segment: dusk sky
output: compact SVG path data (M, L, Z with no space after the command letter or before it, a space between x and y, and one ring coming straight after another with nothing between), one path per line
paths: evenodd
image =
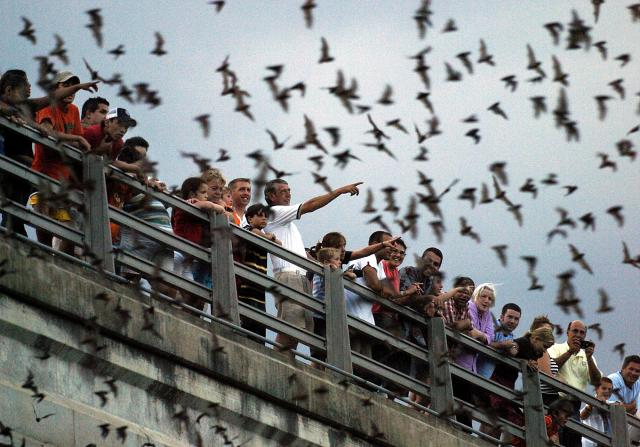
M17 67L26 70L34 87L32 96L40 96L36 56L49 53L55 46L54 32L65 40L70 66L53 57L56 69L69 69L85 80L89 79L82 57L106 79L119 72L127 86L146 81L163 102L153 110L144 104L130 104L117 95L119 87L101 85L98 94L129 110L139 124L128 136L141 135L151 143L149 157L158 163L159 176L172 186L197 173L197 166L180 155L181 151L196 152L215 161L221 147L227 150L232 160L215 164L230 179L257 175L247 154L261 148L277 169L295 174L288 178L296 204L325 191L313 182L311 156L323 155L315 146L298 151L291 147L304 140L304 114L314 122L319 138L330 153L321 172L333 188L362 180L360 197L341 197L323 209L303 217L299 226L308 247L329 231L342 231L352 249L363 246L377 225L365 223L377 214L361 214L368 187L375 195L374 205L396 235L402 231L393 219L403 219L410 198L427 191L418 184L418 170L427 175L438 193L456 179L460 180L441 201L446 234L439 244L429 224L437 218L419 204L418 237L405 236L411 256L433 245L443 249L447 289L456 275L470 276L477 282L499 283L495 313L507 302L514 301L523 307L523 320L517 334L522 334L535 315L546 314L563 328L573 318L554 305L559 283L556 274L575 269L573 282L588 324L600 323L605 335L601 342L593 331L587 335L597 343L595 356L605 375L617 370L622 362L612 346L625 341L627 353L640 353L637 295L640 289L640 269L622 264L624 240L633 257L640 255L640 173L637 160L620 154L616 145L624 139L637 148L640 132L627 133L640 123L640 20L634 21L628 7L633 1L614 0L604 3L596 24L590 0L536 1L433 1L432 23L421 40L413 18L420 0L376 1L317 0L312 29L306 28L299 1L228 0L220 13L205 1L69 1L47 2L3 0L0 21L0 71ZM338 69L343 72L347 85L356 77L358 88L354 105L368 105L372 120L390 137L385 143L396 158L362 144L374 141L366 113L349 113L327 88L335 85ZM520 204L524 222L521 228L502 201L472 205L458 198L465 188L475 188L478 201L483 182L494 194L490 164L505 161L509 185L502 185L513 204ZM562 85L554 80L553 55L568 75L566 90L570 121L576 121L580 140L567 142L566 132L555 124L553 114ZM255 122L235 111L232 96L221 96L223 78L216 70L226 56L240 87L251 94L246 99ZM285 65L277 84L284 88L304 81L307 93L292 90L287 113L273 99L264 77L270 74L266 66ZM566 45L573 10L590 30L591 45L569 50ZM426 133L432 114L415 96L427 90L442 132L418 144L414 126ZM104 44L100 49L86 26L91 8L102 8ZM547 235L561 219L555 208L564 208L577 227L563 226L568 238L556 237L548 245ZM428 90L414 70L417 61L409 57L430 46L425 58L431 83ZM535 256L541 290L528 291L527 266L520 256ZM400 214L385 211L383 188L393 185ZM527 68L528 43L546 76L541 82L529 82L539 74ZM332 155L348 149L362 161L352 160L344 170L335 167ZM578 248L594 271L592 276L572 261L568 243ZM36 28L36 46L19 35L24 15ZM600 288L608 292L614 312L597 314ZM193 117L210 113L211 135L206 139ZM480 243L458 234L462 216L480 237ZM150 54L155 44L154 32L163 34L167 54L161 57ZM531 97L544 96L548 112L534 118ZM622 204L626 224L620 228L606 209ZM481 38L496 65L477 64ZM554 21L564 26L557 46L544 25ZM333 62L318 64L322 36L328 43ZM508 244L506 268L500 265L492 246ZM281 141L289 137L283 149L275 151L265 128L272 130ZM595 96L606 95L607 115L600 121ZM392 105L376 103L387 85L393 86ZM446 82L445 62L462 75L459 82ZM325 127L340 127L342 140L334 147ZM592 212L596 231L584 230L580 217ZM600 169L599 153L606 153L617 169ZM469 50L473 73L469 73L457 55ZM514 74L518 84L513 93L500 78ZM528 180L537 187L537 197L519 190ZM609 84L623 78L624 100ZM107 51L124 44L125 54L116 60ZM487 110L498 101L508 120ZM398 118L409 134L384 124ZM422 145L428 149L427 161L415 161ZM81 91L74 102L80 107L91 94ZM605 61L595 45L603 40L608 51ZM557 175L557 186L540 183L552 173ZM480 143L464 134L479 128ZM442 32L450 18L458 30ZM565 185L579 187L567 197ZM461 122L473 114L478 122Z

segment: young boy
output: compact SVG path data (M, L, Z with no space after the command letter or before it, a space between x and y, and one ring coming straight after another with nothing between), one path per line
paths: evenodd
M267 275L267 251L253 244L247 243L236 243L234 247L235 259L239 262L263 274ZM267 224L269 212L268 206L261 204L256 204L251 206L246 210L245 216L248 222L244 229L280 245L282 245L281 241L277 239L273 233L265 233L264 230ZM266 311L265 298L265 289L251 282L236 276L236 285L239 300L262 311ZM246 329L263 337L266 337L266 327L263 325L243 317L241 317L241 326Z
M342 261L342 254L340 249L336 248L322 248L317 251L316 256L318 262L324 265L329 266L332 271L341 269ZM321 301L325 302L325 279L323 275L314 275L312 282L312 291L313 297ZM326 337L326 328L324 315L318 314L313 314L314 324L314 333L322 337ZM311 356L325 362L326 358L323 352L311 347ZM350 270L343 274L344 277L352 280L356 280L356 274Z
M580 417L583 423L606 434L611 434L609 417L608 413L602 412L598 409L587 404L580 410ZM595 398L603 402L607 402L612 395L613 385L612 380L607 377L602 377L596 389ZM583 437L582 442L582 447L597 447L598 444L588 439Z
M547 430L547 435L550 441L559 444L559 431L566 423L573 413L573 403L569 400L565 398L560 398L549 406L548 415L545 416L545 423Z
M175 234L192 242L208 248L211 247L211 241L209 223L198 218L187 212L177 208L173 210L171 221L172 227ZM180 194L183 199L195 207L205 211L220 213L224 213L224 207L207 200L208 185L202 178L196 177L192 177L185 180L181 187ZM198 282L210 288L212 287L211 274L211 269L209 264L201 261L188 259L184 262L191 262L191 270L194 281ZM202 304L198 302L197 307L203 308Z

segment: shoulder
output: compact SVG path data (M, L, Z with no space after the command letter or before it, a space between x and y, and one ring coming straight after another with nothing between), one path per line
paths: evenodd
M100 124L96 124L88 127L84 129L84 134L86 138L96 138L102 135L102 128Z
M288 216L294 214L295 218L299 218L299 210L302 204L297 204L295 205L287 205L289 206L281 205L275 205L270 207L270 211L271 217L270 221L274 221L284 216Z
M549 348L547 350L551 357L557 357L561 355L565 352L568 351L569 348L567 343L561 343L559 344L555 344Z

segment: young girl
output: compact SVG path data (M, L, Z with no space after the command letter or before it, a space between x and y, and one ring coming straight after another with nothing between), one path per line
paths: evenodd
M173 210L171 221L173 229L175 234L192 242L208 248L211 247L211 239L209 223L183 210L177 208ZM211 202L207 200L208 185L203 179L196 177L192 177L185 180L181 187L180 193L181 197L193 206L202 210L218 213L224 213L224 208L220 205ZM211 276L211 268L209 264L195 259L186 259L185 262L190 263L192 275L194 280L210 288L212 287ZM202 309L202 304L197 305Z

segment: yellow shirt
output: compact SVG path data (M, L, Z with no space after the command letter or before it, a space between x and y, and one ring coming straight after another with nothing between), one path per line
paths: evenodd
M587 387L590 382L589 370L585 350L581 349L578 353L571 356L562 366L559 370L558 375L561 378L569 385L582 391L586 391ZM560 344L555 344L548 349L549 356L555 359L561 356L569 350L569 346L567 342ZM596 357L592 357L595 365L597 369Z

